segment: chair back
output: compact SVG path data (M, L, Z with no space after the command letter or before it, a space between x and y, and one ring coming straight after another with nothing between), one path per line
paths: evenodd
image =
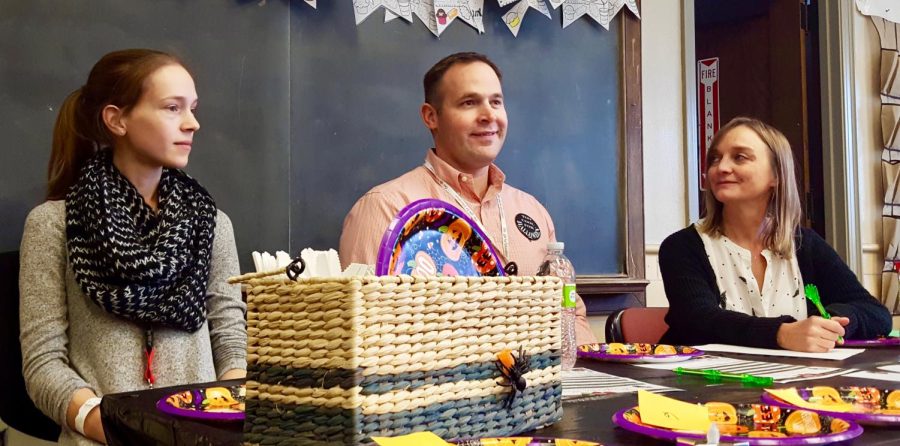
M658 343L669 327L664 319L668 311L668 307L651 307L645 308L635 307L617 310L608 317L606 324L606 342L639 343Z
M26 390L22 369L21 345L19 339L19 292L18 285L19 263L19 251L0 253L0 359L0 389L0 417L6 425L27 435L53 442L57 441L60 434L60 427L35 407Z

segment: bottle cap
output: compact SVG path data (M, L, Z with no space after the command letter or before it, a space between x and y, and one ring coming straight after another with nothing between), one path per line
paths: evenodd
M560 242L559 241L555 242L549 242L547 246L548 250L563 250L565 245L564 242Z

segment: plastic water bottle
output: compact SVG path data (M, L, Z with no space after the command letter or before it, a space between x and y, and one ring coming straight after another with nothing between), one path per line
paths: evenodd
M538 275L557 276L563 281L563 290L561 304L561 336L562 340L561 365L562 370L571 370L574 365L576 358L575 318L576 300L576 276L574 268L570 260L563 254L564 242L550 242L548 246L548 252L541 265Z

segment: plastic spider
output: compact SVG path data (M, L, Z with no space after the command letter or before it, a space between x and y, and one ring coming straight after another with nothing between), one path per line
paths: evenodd
M497 368L505 382L500 382L499 384L510 388L510 392L505 401L504 407L508 409L511 408L516 397L517 393L524 392L527 386L527 382L524 376L530 369L529 364L531 357L524 352L524 347L520 346L517 357L511 350L506 349L497 354L498 359L495 363Z

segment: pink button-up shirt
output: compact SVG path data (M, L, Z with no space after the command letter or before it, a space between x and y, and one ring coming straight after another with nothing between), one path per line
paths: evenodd
M476 215L491 241L503 265L511 261L516 262L520 275L535 275L547 251L547 243L555 241L555 231L551 217L544 207L532 196L505 183L505 174L495 165L490 165L488 173L488 189L482 199L474 192L472 175L460 172L438 157L433 150L427 150L426 160L433 168L436 175L460 195ZM375 187L360 198L345 218L340 243L339 254L343 268L352 263L375 264L381 240L390 223L403 207L416 200L434 198L445 201L457 207L462 207L441 185L430 171L422 165L395 179ZM587 322L585 306L579 297L576 310L576 339L578 344L597 342ZM501 197L509 238L509 252L503 252L502 232L497 195Z

